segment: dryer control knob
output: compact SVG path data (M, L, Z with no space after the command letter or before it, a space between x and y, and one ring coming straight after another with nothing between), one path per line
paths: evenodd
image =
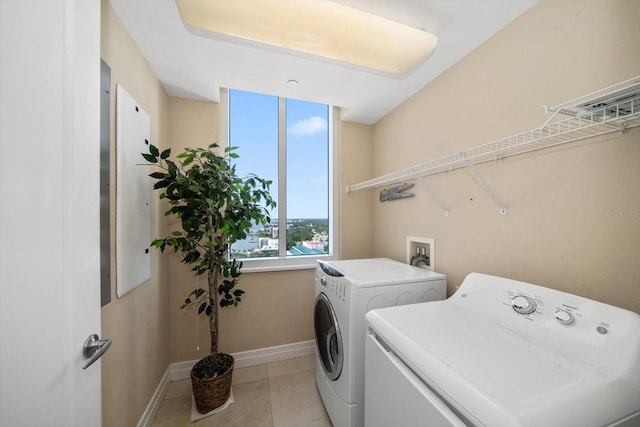
M557 309L555 313L555 317L560 323L568 325L573 323L575 319L572 313L566 310L562 309Z
M511 303L513 308L517 313L524 314L528 314L533 313L536 309L536 303L531 297L524 295L518 295L513 297Z

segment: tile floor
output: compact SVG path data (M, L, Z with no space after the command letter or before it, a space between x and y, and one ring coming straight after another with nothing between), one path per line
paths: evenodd
M312 355L302 357L243 368L234 369L232 384L234 403L222 412L192 423L190 422L191 406L191 384L189 379L172 382L153 421L152 427L299 427L333 427L324 408L315 381L315 359Z

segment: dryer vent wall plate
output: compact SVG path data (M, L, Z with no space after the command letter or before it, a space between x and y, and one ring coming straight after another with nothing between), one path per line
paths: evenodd
M406 254L406 262L409 264L433 271L435 271L435 242L433 238L429 238L409 236L407 237Z

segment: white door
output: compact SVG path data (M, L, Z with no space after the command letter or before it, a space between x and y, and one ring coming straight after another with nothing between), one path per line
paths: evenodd
M96 0L0 0L0 426L97 426L101 425L100 361L83 371L82 345L90 334L100 334L99 255L99 132L100 2Z

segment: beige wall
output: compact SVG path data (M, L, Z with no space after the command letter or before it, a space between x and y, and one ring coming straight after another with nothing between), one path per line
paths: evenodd
M233 353L305 341L313 339L313 303L314 299L313 282L314 270L296 270L284 272L254 273L243 273L238 287L246 292L241 303L236 307L223 308L220 312L219 350L229 353ZM172 290L171 305L171 335L172 339L171 354L173 362L193 360L206 356L209 348L208 321L203 315L196 321L196 312L192 310L180 310L178 307L192 288L195 281L186 266L179 266L175 276L181 275L185 280L176 286L180 289ZM200 286L206 286L206 278L201 278Z
M509 213L501 216L496 205L467 168L426 178L428 184L451 211L446 218L437 204L416 184L416 198L375 204L375 255L404 260L406 235L436 238L436 269L448 275L450 293L473 270L545 285L640 312L640 219L637 214L640 209L640 128L628 131L495 162L479 167L480 171L506 205ZM540 105L554 105L640 74L640 55L636 55L639 36L640 1L542 1L374 126L374 176L380 175L540 126L547 120ZM631 210L632 215L615 217L606 213Z
M339 167L340 212L339 216L341 233L340 246L340 258L345 259L365 258L373 256L373 202L372 195L367 192L356 192L346 193L345 189L347 185L369 179L373 173L372 150L373 126L344 122L341 125L341 157Z
M113 243L111 256L112 264L112 301L102 309L102 336L112 338L113 344L102 360L103 426L132 426L137 424L169 364L169 337L167 333L169 316L168 291L161 278L161 267L158 254L151 253L152 279L121 298L116 298L115 258ZM116 157L115 138L115 85L120 83L151 117L151 143L165 147L167 136L168 97L146 62L106 1L102 1L101 55L111 68L111 203L111 242L115 243L115 161ZM151 200L151 218L152 236L159 231L161 214L157 201Z

